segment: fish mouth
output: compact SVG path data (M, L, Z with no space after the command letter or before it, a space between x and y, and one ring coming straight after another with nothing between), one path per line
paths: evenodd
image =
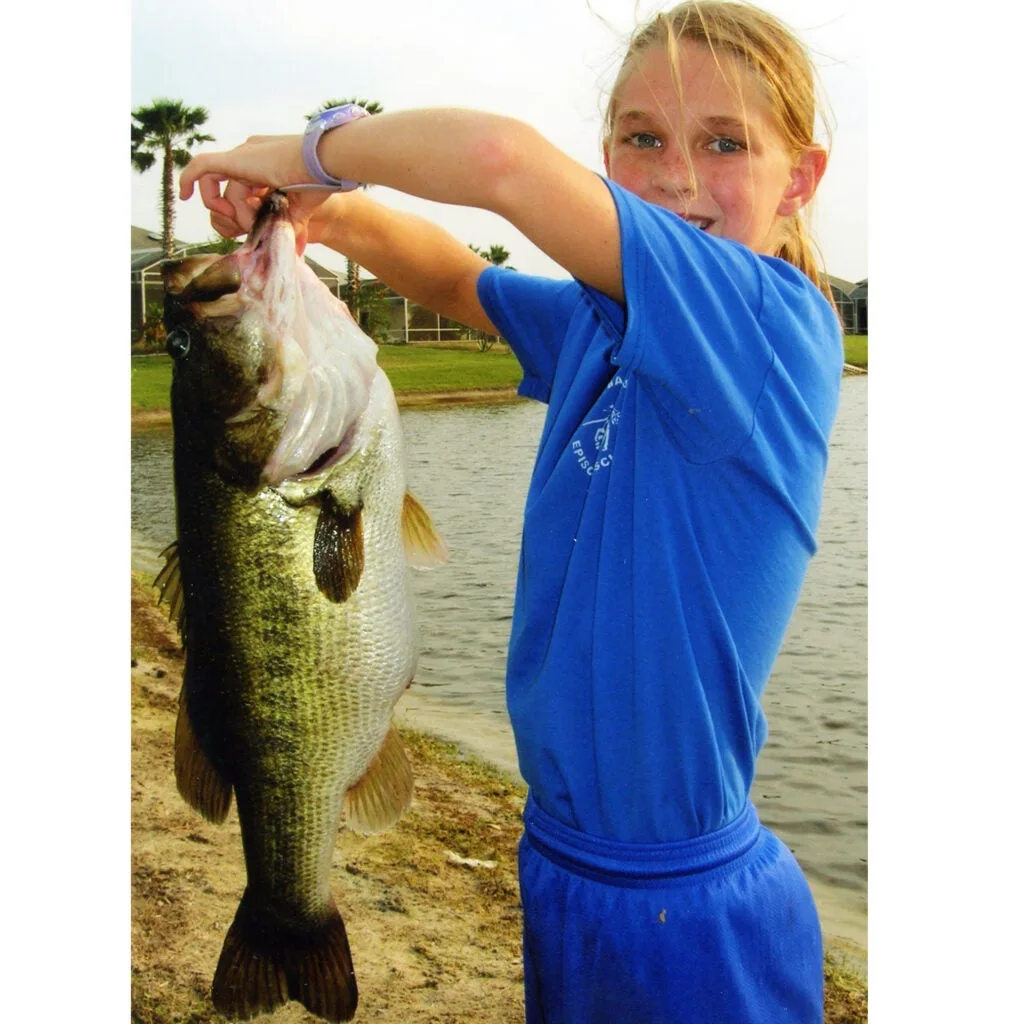
M252 404L284 418L280 436L262 468L261 481L274 488L288 480L313 483L330 472L356 443L358 422L369 401L371 383L377 369L375 343L364 334L306 264L298 246L288 197L277 189L264 197L244 244L237 252L242 268L242 297L251 314L250 333L260 333L273 347L272 356ZM241 423L253 410L239 410L235 421Z
M275 190L269 194L263 199L247 238L247 245L252 248L256 248L260 246L264 239L263 237L275 220L279 218L289 219L289 200L283 192Z

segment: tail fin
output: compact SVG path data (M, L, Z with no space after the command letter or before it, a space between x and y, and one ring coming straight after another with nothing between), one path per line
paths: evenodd
M212 1000L219 1013L243 1020L275 1010L289 1000L298 1000L311 1012L331 1022L349 1021L354 1015L359 997L344 923L336 907L332 906L330 917L310 930L298 931L278 921L275 915L254 900L247 888L225 940L212 985Z

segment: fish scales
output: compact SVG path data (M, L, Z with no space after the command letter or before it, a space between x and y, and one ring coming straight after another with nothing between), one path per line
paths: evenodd
M375 361L375 347L297 256L284 199L275 195L265 205L245 245L224 260L182 261L166 269L168 346L175 359L172 394L178 538L162 586L180 589L187 661L176 736L176 777L184 797L212 821L224 820L233 793L242 831L247 887L225 941L211 992L217 1010L238 1019L273 1009L293 997L327 1020L349 1020L357 1006L357 987L345 930L329 885L333 846L343 809L354 826L370 832L394 823L410 801L410 770L391 721L394 704L413 676L418 651L407 563L438 564L446 553L421 506L405 492L403 440L392 388Z

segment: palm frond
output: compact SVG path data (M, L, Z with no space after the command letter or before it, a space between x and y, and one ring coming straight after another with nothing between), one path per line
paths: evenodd
M155 163L155 158L153 154L142 150L138 150L131 153L131 161L134 168L138 171L142 173L148 170Z
M304 116L307 121L323 111L329 109L347 104L355 104L364 108L368 113L373 115L381 113L384 109L382 103L358 98L347 98L343 99L333 99L325 100L322 104L309 114Z

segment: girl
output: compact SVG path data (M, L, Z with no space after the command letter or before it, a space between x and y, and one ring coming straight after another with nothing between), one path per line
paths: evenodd
M520 850L527 1020L554 1024L822 1022L821 932L811 893L790 851L759 823L747 796L766 729L760 699L812 556L842 364L841 333L799 218L825 172L826 152L814 143L813 71L801 45L778 20L744 3L685 3L649 23L633 38L606 110L603 179L570 159L528 126L507 118L457 109L410 110L348 121L347 110L297 136L255 137L229 153L197 155L181 176L182 199L198 184L214 228L226 236L245 232L262 190L311 180L378 183L436 201L481 207L506 217L573 276L567 281L540 279L491 267L440 229L417 217L385 209L359 192L343 196L293 193L302 241L323 242L359 262L396 291L450 318L505 337L524 367L521 394L549 404L527 501L507 673L507 701L529 798Z

